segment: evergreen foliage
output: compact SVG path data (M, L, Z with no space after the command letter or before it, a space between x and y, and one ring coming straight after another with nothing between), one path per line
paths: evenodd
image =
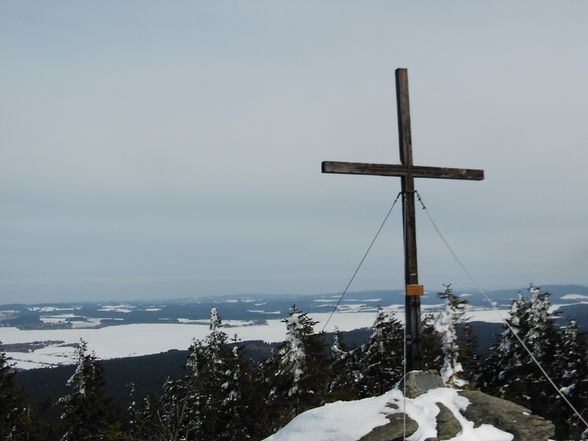
M307 313L301 311L292 306L288 318L284 320L287 329L286 339L270 357L264 365L263 370L269 389L268 403L270 412L275 425L280 425L302 412L325 402L328 383L328 362L325 353L322 335L314 333L314 326L317 322L308 317Z
M555 325L556 313L550 310L549 294L542 292L540 288L531 286L526 297L521 292L511 306L507 320L513 330L506 328L496 339L479 380L479 387L487 392L522 404L538 414L555 422L557 439L577 439L584 427L563 401L560 395L546 378L514 334L518 336L556 384L562 385L560 391L584 414L588 408L588 363L584 336L578 332L576 321L571 320L561 333Z
M579 332L577 323L574 319L570 319L563 331L561 343L557 356L556 369L560 374L560 379L559 384L562 386L560 390L573 405L578 409L588 412L588 359L585 335ZM562 404L559 396L556 398L560 401L559 408L563 410L558 416L557 421L568 431L571 438L575 439L579 438L582 431L586 429L583 424L575 414L571 414L563 402Z
M441 341L441 337L435 328L435 316L432 314L426 314L422 316L422 327L423 333L421 338L423 350L423 369L428 370L435 370L439 371L441 369L443 361L443 354Z
M67 384L73 391L58 401L63 407L61 418L66 429L61 438L62 441L73 441L105 439L107 430L107 403L103 393L103 375L102 368L94 353L88 353L87 344L84 340L80 340L77 356L77 367Z
M159 409L156 413L158 417L158 421L159 435L158 440L164 440L175 441L184 439L188 439L188 432L190 428L187 417L185 385L183 381L168 378L162 387Z
M19 387L16 384L14 371L5 352L0 350L0 440L12 440L21 439L23 433L22 420L23 414L22 401L23 397Z
M238 347L229 345L228 337L221 329L222 322L215 308L211 310L210 331L204 341L194 340L190 347L186 367L187 374L182 380L168 379L163 387L157 412L159 440L204 440L235 441L249 438L250 424L248 399L242 391L247 388L251 376Z
M343 341L340 331L336 329L333 343L331 347L331 355L329 367L330 379L327 391L329 401L344 400L354 400L358 395L358 385L362 377L359 367L359 361L360 349L349 350Z
M444 301L444 307L437 317L434 324L435 329L440 336L443 355L443 364L440 370L441 376L445 384L461 387L468 383L464 378L463 369L460 357L460 348L457 331L458 325L463 325L466 321L465 316L467 301L455 295L449 283L444 291L437 294L440 299Z
M385 314L380 306L373 327L373 331L368 343L362 348L359 363L359 368L361 375L359 382L359 397L365 397L379 395L392 388L403 376L403 360L404 336L402 323L393 316Z
M140 441L149 439L158 440L157 435L161 433L160 427L161 423L160 414L157 404L157 399L151 395L147 395L143 398L141 407L137 407L135 411L136 419L134 423L129 428L129 437L130 441Z
M139 439L140 435L140 423L141 417L139 408L136 401L136 397L135 384L131 383L129 386L129 403L127 408L128 416L128 432L130 440L135 440Z
M459 358L463 367L462 378L468 382L471 386L477 384L481 371L481 365L482 361L478 351L478 341L474 329L469 322L464 322L461 327L461 335L458 336L459 346Z
M493 346L490 357L485 364L484 372L481 378L481 383L484 388L501 397L515 401L534 409L543 405L546 400L554 400L555 396L552 388L513 332L518 336L531 352L537 361L557 378L557 373L553 368L555 364L555 358L558 351L559 334L555 326L555 313L550 311L549 294L543 292L538 288L531 286L529 290L529 297L525 297L522 293L512 303L507 320L512 330L506 327Z

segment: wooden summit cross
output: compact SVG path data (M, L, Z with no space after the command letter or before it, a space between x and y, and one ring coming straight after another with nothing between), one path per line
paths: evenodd
M414 178L430 178L476 180L484 180L484 170L417 166L413 165L407 70L403 69L395 69L396 81L398 128L401 165L397 165L322 161L322 173L329 173L392 176L401 177L401 185L403 197L403 223L405 266L405 284L406 288L405 305L405 324L407 331L407 358L408 370L422 370L422 354L420 297L424 292L423 286L418 284Z

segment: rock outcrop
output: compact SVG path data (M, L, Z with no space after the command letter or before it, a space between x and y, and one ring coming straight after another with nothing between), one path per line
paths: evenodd
M403 434L404 432L404 414L400 413L397 413L386 416L390 422L388 424L374 428L370 433L362 437L359 441L379 441L386 440L395 441L397 440L402 441L404 438ZM406 437L410 436L417 430L418 426L416 422L407 416L406 419Z
M553 423L538 416L531 414L530 410L524 407L509 401L488 395L479 391L462 391L458 394L468 399L471 403L462 413L467 419L473 422L477 426L484 424L490 424L502 430L510 433L514 435L514 441L546 441L553 437L555 431Z
M469 390L458 391L459 396L466 398L470 403L460 414L477 427L484 425L491 425L514 436L513 441L547 441L553 437L555 431L554 426L551 422L532 414L528 409L509 401L494 397L479 391ZM407 374L406 387L406 398L416 398L430 390L444 386L440 376L436 371L414 371ZM358 441L403 441L403 424L404 414L396 413L388 416L389 423L383 426L379 426L363 437ZM435 403L440 410L436 417L437 429L437 438L429 438L428 441L437 441L448 440L458 435L462 429L461 424L450 409L440 403ZM418 424L407 416L406 425L406 434L407 438L418 430ZM405 386L401 384L398 389L403 390Z
M401 381L399 385L399 389L405 391L405 396L408 398L415 398L423 394L432 389L445 387L442 379L438 372L434 370L429 370L427 371L411 371L406 374L406 385Z

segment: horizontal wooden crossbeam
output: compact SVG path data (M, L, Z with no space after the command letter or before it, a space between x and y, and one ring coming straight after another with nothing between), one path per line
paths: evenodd
M371 175L388 176L408 176L409 170L413 177L418 178L432 178L449 179L472 180L484 180L484 170L472 169L448 168L440 167L412 166L381 164L363 163L324 161L322 164L322 173L349 174Z

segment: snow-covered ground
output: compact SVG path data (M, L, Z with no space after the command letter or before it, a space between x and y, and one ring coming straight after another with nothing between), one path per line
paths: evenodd
M477 428L459 412L469 406L469 400L458 395L456 389L438 388L430 391L414 399L404 398L401 391L393 390L381 396L355 401L341 401L325 405L300 414L284 427L264 441L297 441L302 439L328 441L354 441L369 433L375 428L389 423L386 416L406 409L406 414L419 425L417 431L407 438L407 441L423 441L437 437L436 418L440 410L436 403L442 403L450 410L461 425L461 432L449 441L513 441L513 435L489 425L482 425Z
M579 294L571 293L572 294L568 294L561 297L561 300L579 300L588 301L588 295Z
M80 342L80 338L86 340L90 349L94 351L99 358L106 359L145 355L163 352L173 349L188 349L193 338L202 339L209 331L207 320L197 320L183 319L183 323L133 324L95 328L22 330L14 327L0 327L0 341L7 344L53 341L61 341L61 344L52 343L42 348L29 352L6 352L12 358L18 368L27 369L73 363L76 349L70 345ZM230 320L224 322L226 333L232 337L235 333L242 340L262 340L268 342L275 342L284 340L286 328L280 318L271 318L260 324L249 321ZM333 331L336 327L343 332L371 326L376 316L375 310L367 312L336 312L329 322L326 331ZM469 314L472 320L499 323L500 319L496 312L473 309ZM321 330L330 313L309 313L310 317L319 322L316 326L317 331ZM383 309L394 314L403 321L402 305L392 305Z

